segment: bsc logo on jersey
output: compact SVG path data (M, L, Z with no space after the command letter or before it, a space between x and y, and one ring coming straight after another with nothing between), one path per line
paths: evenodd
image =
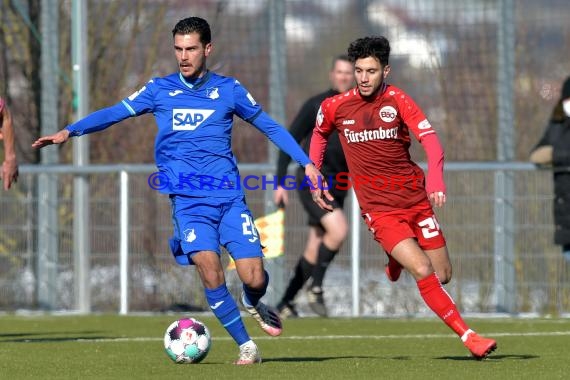
M197 109L173 109L172 121L173 125L173 130L193 131L199 126L215 112L215 110Z
M379 114L379 115L383 122L389 123L395 120L396 116L397 116L397 112L395 108L391 106L385 106L380 109Z

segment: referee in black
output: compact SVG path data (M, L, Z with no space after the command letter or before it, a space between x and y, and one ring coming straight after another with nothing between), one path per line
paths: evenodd
M348 168L336 130L329 138L322 171L329 184L329 191L335 198L332 212L324 211L312 200L309 187L300 185L305 175L300 166L297 171L296 188L303 206L308 216L309 231L305 248L295 268L286 290L277 306L282 318L299 317L294 302L295 296L308 281L307 296L310 308L319 316L326 317L328 313L324 300L322 284L326 271L341 247L348 234L348 224L342 209L348 190L337 190L334 179L338 173L348 173ZM308 154L310 140L319 108L324 99L347 91L354 86L354 72L353 65L345 54L334 58L329 75L331 88L307 100L301 108L290 127L289 131L297 142L301 143ZM277 176L281 185L286 174L291 158L283 152L280 152L277 165ZM287 205L289 200L287 190L279 185L274 194L274 203Z

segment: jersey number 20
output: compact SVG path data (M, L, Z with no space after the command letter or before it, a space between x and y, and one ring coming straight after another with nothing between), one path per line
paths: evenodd
M418 226L421 227L422 233L424 237L424 238L428 239L439 235L439 230L440 228L435 217L430 217L425 219L418 223Z
M243 234L245 236L251 235L252 236L248 240L253 243L254 242L258 239L258 233L254 223L250 215L243 213L242 212L241 216L244 221L242 224Z

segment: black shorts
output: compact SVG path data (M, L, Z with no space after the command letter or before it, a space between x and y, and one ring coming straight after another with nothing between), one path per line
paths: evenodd
M303 207L308 215L308 224L311 226L317 226L322 227L320 221L322 217L326 215L329 211L321 209L313 200L310 190L307 186L298 186L297 189ZM348 192L347 190L338 190L336 187L336 183L334 180L333 183L329 184L329 191L334 198L334 200L330 203L334 209L342 209L344 205L344 202ZM300 184L300 180L296 183ZM326 178L329 179L328 175Z

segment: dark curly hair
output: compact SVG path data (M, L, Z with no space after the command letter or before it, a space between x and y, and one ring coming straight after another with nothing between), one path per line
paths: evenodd
M349 58L353 63L358 59L370 57L374 57L378 59L382 66L388 65L390 52L390 45L388 39L383 36L371 36L357 39L350 44L348 48L348 54Z
M172 32L173 37L177 34L184 35L194 33L198 33L200 37L200 42L204 45L211 43L211 32L210 27L207 21L199 17L189 17L179 21L175 26Z

